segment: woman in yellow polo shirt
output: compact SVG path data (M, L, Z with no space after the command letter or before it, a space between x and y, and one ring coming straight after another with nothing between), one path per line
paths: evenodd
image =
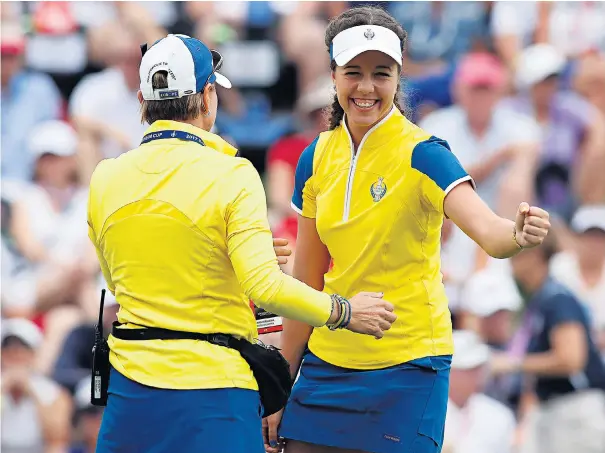
M364 288L382 292L395 305L398 319L380 341L309 325L299 321L285 320L282 335L282 348L295 374L301 369L277 433L280 414L269 417L265 437L267 451L276 451L278 434L286 439L286 453L318 453L350 451L380 453L437 453L441 448L447 401L450 360L453 352L451 319L440 271L440 238L444 215L451 219L493 257L506 258L541 243L550 226L545 210L522 203L515 222L496 216L475 193L471 180L445 142L427 133L406 119L397 102L406 32L387 12L370 6L349 9L331 21L326 31L325 41L331 56L331 69L336 92L328 131L323 133L302 153L298 164L292 206L300 215L293 275L316 289L347 295Z
M216 83L228 88L231 83L217 71L223 58L198 40L181 35L167 35L144 52L140 68L142 117L150 126L139 147L115 159L106 159L97 166L90 182L88 220L90 237L95 246L106 282L120 306L118 321L109 339L111 369L108 396L97 447L97 453L140 452L263 453L258 375L252 361L244 360L244 350L229 346L236 343L251 351L257 326L248 299L272 312L318 326L328 325L381 338L396 318L392 306L377 293L360 293L349 300L320 292L282 273L272 246L263 187L259 175L249 161L236 157L236 149L211 132L217 112Z

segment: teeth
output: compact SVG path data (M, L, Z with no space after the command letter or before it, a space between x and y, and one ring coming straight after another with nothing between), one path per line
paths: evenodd
M365 101L358 100L354 100L354 102L358 107L365 108L369 108L376 104L377 101L376 100L370 101L363 100Z

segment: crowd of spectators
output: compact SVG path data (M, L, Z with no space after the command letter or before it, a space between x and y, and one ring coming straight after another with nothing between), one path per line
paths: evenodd
M100 159L118 156L137 146L146 128L140 121L137 96L141 42L151 43L167 33L189 34L220 50L226 60L223 72L234 82L234 90L219 89L220 110L214 131L236 145L264 177L273 235L289 239L295 253L297 221L290 204L295 168L301 152L325 126L324 113L334 99L323 33L328 20L354 2L241 1L219 2L1 2L1 23L2 345L1 450L7 453L93 452L102 412L89 404L90 354L102 280L94 251L87 237L86 212L88 179ZM448 141L454 153L477 182L477 189L490 208L512 219L521 200L549 209L553 226L548 253L505 261L491 259L446 219L442 239L443 276L450 301L458 353L453 364L450 407L443 450L449 453L502 453L542 451L531 427L541 404L522 373L514 372L503 358L518 346L529 297L518 284L556 280L569 289L587 316L573 315L573 303L555 305L545 318L579 321L601 362L605 353L605 9L602 2L364 2L381 5L397 18L409 33L402 79L407 116L429 132ZM549 412L558 440L577 427L571 415L590 408L563 404L566 417ZM587 352L578 370L600 373ZM105 323L113 321L119 306L111 299L106 308ZM542 336L533 352L555 349ZM556 323L533 335L549 335ZM577 444L574 453L594 451ZM527 341L520 354L529 352Z

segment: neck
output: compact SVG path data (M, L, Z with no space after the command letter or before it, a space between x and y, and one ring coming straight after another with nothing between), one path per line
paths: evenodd
M208 133L212 128L213 124L209 124L208 117L207 117L202 114L198 117L190 120L181 121L184 123L189 124L196 127L204 130Z
M549 105L546 103L537 103L534 105L534 109L536 117L539 122L542 122L547 120L549 116Z
M591 280L599 280L602 274L605 267L605 258L598 256L596 257L592 256L588 256L585 254L579 254L578 259L578 264L581 274L585 280L593 281Z
M355 151L357 151L362 140L365 135L372 127L357 127L353 125L347 124L353 143Z
M451 392L449 397L452 402L460 409L464 408L467 404L469 400L472 395L470 394L464 394L453 392Z
M385 114L374 123L368 126L366 125L360 125L352 124L349 120L349 118L345 116L345 120L347 128L350 134L352 139L355 152L357 152L359 146L365 135L375 126L386 118L392 110L393 106Z
M541 266L539 269L537 268L530 273L523 276L523 279L520 283L524 292L530 296L536 292L541 288L545 281L548 276L548 268L545 266Z
M468 120L468 124L469 128L473 134L478 137L482 137L487 132L489 125L489 118L473 119L472 120L469 116Z

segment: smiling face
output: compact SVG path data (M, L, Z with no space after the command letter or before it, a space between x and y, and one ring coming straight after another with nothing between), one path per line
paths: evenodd
M335 83L338 100L346 115L347 125L353 136L359 136L357 140L374 125L387 115L392 108L399 81L399 66L390 56L378 51L367 51L354 58L345 65L336 67L332 74L333 79Z

